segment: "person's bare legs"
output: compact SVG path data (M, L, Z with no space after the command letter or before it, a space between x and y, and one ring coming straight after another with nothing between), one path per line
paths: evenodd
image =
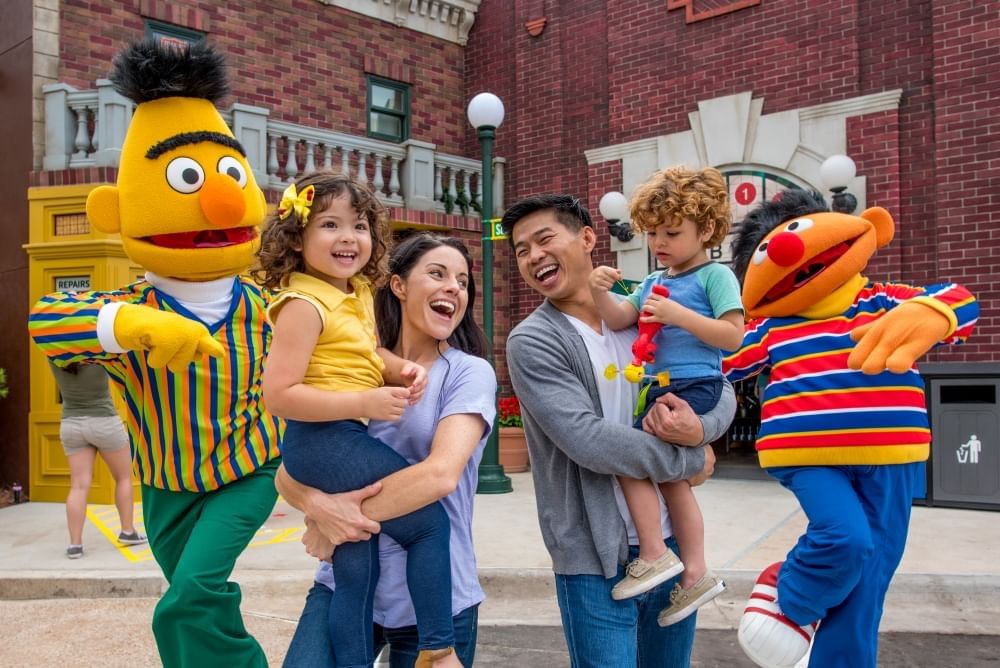
M660 503L654 484L649 479L636 479L619 476L618 481L621 487L639 539L639 558L647 562L652 562L663 556L667 550L664 542L661 522ZM684 546L682 542L680 546L683 551Z
M119 515L122 533L130 534L135 531L134 522L134 506L131 449L127 446L113 451L102 450L100 454L107 465L114 479L115 485L115 504Z
M70 472L70 489L66 501L66 515L70 541L70 545L82 545L82 534L86 513L86 503L92 480L96 449L88 446L77 450L72 454L67 456Z
M681 576L680 583L683 589L688 589L699 581L707 572L704 538L704 520L689 482L683 481L661 483L659 487L667 506L673 530L685 568Z

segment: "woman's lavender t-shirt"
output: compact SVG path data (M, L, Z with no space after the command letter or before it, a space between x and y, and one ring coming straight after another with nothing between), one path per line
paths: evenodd
M451 556L453 615L481 602L485 597L479 583L472 537L472 515L480 462L487 437L495 416L496 379L494 371L487 361L451 348L433 364L428 374L428 384L424 395L416 405L407 408L399 422L370 421L369 434L380 439L398 452L412 464L428 457L438 421L448 416L458 414L474 414L482 417L485 425L482 437L467 464L455 491L441 500L451 520ZM389 536L380 536L381 573L374 598L374 621L387 628L398 628L416 625L416 620L406 583L406 552ZM316 581L333 588L334 583L332 569L325 561L316 572Z

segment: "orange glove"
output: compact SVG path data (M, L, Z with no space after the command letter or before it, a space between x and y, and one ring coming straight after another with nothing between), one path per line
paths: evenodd
M928 305L923 299L919 298L895 307L876 320L852 330L851 337L857 344L847 360L849 368L871 375L887 370L896 373L903 373L912 368L913 364L931 348L949 335L955 328L955 321L933 306Z
M158 310L150 307L130 304L121 307L115 315L113 330L120 347L131 350L149 350L148 363L150 367L157 368L165 366L171 371L177 373L182 372L199 354L208 354L220 358L224 356L224 347L214 340L205 325L177 314Z

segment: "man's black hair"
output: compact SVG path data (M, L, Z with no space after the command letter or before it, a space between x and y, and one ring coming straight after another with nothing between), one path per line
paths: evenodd
M224 57L213 48L204 43L191 45L186 48L167 45L154 38L147 38L140 41L131 43L114 58L111 79L116 91L138 104L168 97L188 97L205 99L216 104L229 93Z
M740 224L738 232L731 245L732 259L732 269L742 284L750 260L761 241L776 227L786 221L813 213L828 211L828 206L820 193L813 190L793 189L784 190L778 201L764 202L749 212Z
M501 220L501 227L513 245L511 233L513 228L521 219L539 211L553 211L558 221L571 230L578 231L585 227L593 227L592 220L588 210L578 198L569 195L545 194L527 198L519 201L507 209Z

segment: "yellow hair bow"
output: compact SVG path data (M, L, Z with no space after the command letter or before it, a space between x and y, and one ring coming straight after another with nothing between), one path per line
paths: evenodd
M294 183L288 186L283 193L278 209L278 215L279 219L284 220L294 211L299 215L301 225L304 226L307 224L311 206L315 195L315 187L310 185L303 189L301 193L298 192Z

